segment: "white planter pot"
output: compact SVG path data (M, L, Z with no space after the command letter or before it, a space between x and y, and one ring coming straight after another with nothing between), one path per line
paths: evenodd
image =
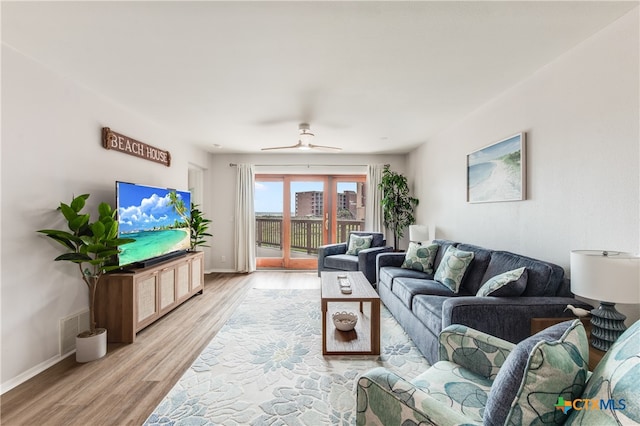
M87 337L76 337L76 361L80 363L84 363L96 360L106 355L107 349L107 329L99 328L96 335Z

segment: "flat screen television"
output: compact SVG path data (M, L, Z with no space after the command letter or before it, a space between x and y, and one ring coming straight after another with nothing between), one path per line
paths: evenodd
M118 266L148 266L179 255L185 254L190 247L190 230L189 226L191 209L191 194L187 191L179 191L172 189L116 181L116 201L117 215L119 226L118 233L120 238L134 238L135 242L121 246L118 261Z

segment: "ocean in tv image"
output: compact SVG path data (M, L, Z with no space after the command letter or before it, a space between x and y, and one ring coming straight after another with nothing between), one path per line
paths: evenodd
M468 176L469 202L519 200L522 196L522 139L520 134L475 152L468 155Z
M121 246L118 264L126 265L177 251L190 249L190 240L189 225L191 198L190 193L186 191L176 191L166 188L160 188L121 182L117 182L117 204L120 238L134 238L135 242ZM176 204L184 206L182 213L176 208ZM175 192L175 198L172 202L171 192Z

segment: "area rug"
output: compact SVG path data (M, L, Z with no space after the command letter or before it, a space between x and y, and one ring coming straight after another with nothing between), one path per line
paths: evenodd
M320 290L278 290L252 289L237 310L145 422L146 425L355 425L356 399L356 385L358 376L372 368L383 366L407 378L413 378L430 366L385 307L381 308L381 356L322 356Z

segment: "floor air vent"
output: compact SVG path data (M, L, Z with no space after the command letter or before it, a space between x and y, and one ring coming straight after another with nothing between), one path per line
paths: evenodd
M63 356L75 350L75 339L78 334L83 331L89 329L89 311L85 310L60 320L60 335L59 337L60 355Z

